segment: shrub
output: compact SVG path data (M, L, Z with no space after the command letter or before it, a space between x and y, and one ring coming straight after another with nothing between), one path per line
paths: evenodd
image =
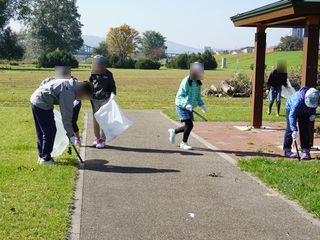
M253 62L250 66L250 69L253 70L254 70L254 64ZM265 71L267 69L267 65L265 63Z
M55 49L57 50L47 53L44 54L39 57L38 62L40 67L51 68L55 67L56 66L69 66L72 68L77 68L79 67L79 63L72 53L64 50Z
M125 60L120 59L120 57L116 55L112 54L108 54L106 57L106 67L112 68L129 69L134 69L136 61L131 58L123 59Z
M209 52L211 51L206 51L202 54L201 59L201 61L204 65L204 69L206 70L210 70L218 68L217 67L217 63L215 59L211 53Z
M112 65L113 68L128 69L134 69L135 67L135 63L136 63L132 58L129 58L125 59L119 59L116 63L115 61Z
M252 89L252 84L247 74L244 73L240 71L234 72L230 80L227 81L227 82L233 89L233 96L236 97L248 97L251 95Z
M136 62L135 67L137 69L156 69L156 70L160 69L161 65L158 61L146 58L145 59L141 59Z
M9 64L11 66L19 66L19 62L15 61L10 61Z
M169 68L185 69L189 69L190 65L190 63L196 62L200 62L204 64L205 71L206 70L213 70L217 68L217 64L216 60L212 54L208 51L204 51L206 52L202 53L194 54L196 53L188 54L182 54L175 57L170 60L166 60L166 67Z

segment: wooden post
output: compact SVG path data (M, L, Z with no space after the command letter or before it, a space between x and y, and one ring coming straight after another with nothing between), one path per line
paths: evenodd
M319 16L310 17L307 24L305 28L304 39L303 55L302 76L302 86L315 87L317 83L318 67L319 42ZM309 129L310 137L310 146L313 146L314 142L314 121L310 126L310 131Z
M264 88L265 61L266 41L266 35L265 31L266 27L264 26L259 26L255 35L255 56L254 73L253 78L252 109L252 119L251 123L252 127L256 128L260 128L262 125L263 106Z

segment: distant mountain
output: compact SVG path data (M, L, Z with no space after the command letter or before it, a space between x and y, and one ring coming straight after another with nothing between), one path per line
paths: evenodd
M203 52L203 49L199 49L188 46L170 41L168 41L166 42L167 48L167 52L170 53L175 54L190 53L194 53ZM105 40L105 38L97 36L87 35L83 35L82 37L84 41L85 44L92 47L98 47L100 42Z
M199 49L191 47L181 44L170 41L167 41L166 44L167 48L167 52L170 53L176 54L191 53L197 53L201 52L201 54L204 50L203 49Z

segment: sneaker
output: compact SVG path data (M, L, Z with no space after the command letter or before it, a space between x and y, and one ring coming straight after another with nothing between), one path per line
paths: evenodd
M307 161L312 159L311 158L310 152L304 152L301 158L301 160Z
M292 159L296 157L296 154L294 153L290 150L289 151L285 151L284 157L285 156L287 158L291 158Z
M43 165L54 165L55 163L56 162L52 159L48 160L46 160L42 158L39 160L38 159L38 164Z
M96 148L101 149L105 148L106 144L105 146L105 141L103 139L99 139L99 141L97 145L96 144Z
M181 149L186 150L190 150L193 148L187 143L181 142L180 147Z
M76 137L75 140L75 146L76 146L80 147L81 145L81 141L79 137Z
M170 144L175 144L175 134L176 136L175 131L174 129L170 129L168 130L169 134L169 138Z
M95 138L92 144L94 146L96 146L99 142L99 138Z

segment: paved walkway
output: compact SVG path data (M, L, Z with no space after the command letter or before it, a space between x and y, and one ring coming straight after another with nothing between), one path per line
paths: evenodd
M159 111L126 111L127 116L135 123L133 127L103 151L88 147L86 151L87 162L85 167L81 225L81 239L114 240L163 240L246 239L287 239L319 239L320 233L320 228L306 219L289 205L218 155L204 147L201 143L192 138L190 142L197 149L190 152L185 152L176 147L168 144L167 128L174 127L171 122L161 115ZM89 117L88 136L88 145L91 141L93 136L92 127L92 119ZM216 173L218 177L207 176L212 172Z

